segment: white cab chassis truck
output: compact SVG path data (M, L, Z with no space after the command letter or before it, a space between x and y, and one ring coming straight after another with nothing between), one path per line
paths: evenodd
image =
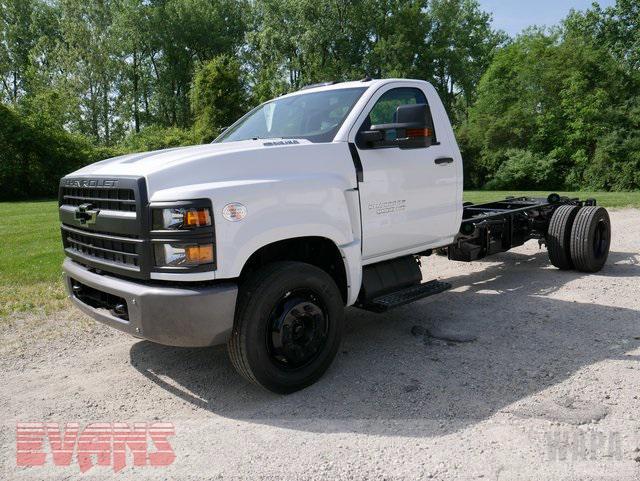
M92 164L60 179L59 208L65 257L63 268L66 285L72 301L92 318L140 338L173 346L207 346L226 343L233 366L250 381L278 393L290 393L314 383L331 364L341 341L345 306L380 312L444 291L452 286L437 280L422 282L419 257L445 252L451 260L472 261L536 239L547 246L551 263L559 268L591 272L600 270L608 256L611 231L608 213L591 199L582 201L551 194L545 199L511 198L480 205L463 205L463 163L448 116L433 86L424 81L400 79L369 80L315 85L260 105L223 132L212 144L127 155Z

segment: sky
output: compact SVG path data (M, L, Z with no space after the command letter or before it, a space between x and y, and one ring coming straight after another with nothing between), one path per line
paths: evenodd
M571 9L582 10L588 9L594 0L480 0L483 10L493 13L494 27L503 30L512 36L520 32L529 25L543 25L550 26L556 24L568 14ZM616 0L599 0L600 6L605 7L613 5Z

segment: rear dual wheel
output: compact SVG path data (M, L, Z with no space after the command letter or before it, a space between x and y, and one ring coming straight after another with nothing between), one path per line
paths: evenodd
M600 271L607 259L609 251L611 235L610 219L607 210L601 207L593 206L582 207L569 205L564 205L557 208L553 215L549 225L546 239L549 257L552 264L562 270L575 269L582 272L595 272Z
M575 218L579 210L579 206L569 205L562 205L555 210L553 214L549 225L546 239L549 258L552 264L556 267L562 270L568 270L574 267L570 252L572 229Z
M605 263L608 257L610 247L611 235L611 228L610 219L607 210L601 207L591 206L587 206L580 209L573 223L571 238L571 258L576 269L582 272L596 272L601 270Z

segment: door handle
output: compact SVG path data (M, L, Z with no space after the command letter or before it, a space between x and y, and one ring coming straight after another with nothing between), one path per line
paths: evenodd
M453 163L454 159L450 157L438 157L440 158L436 158L434 162L439 165L444 164L448 164Z

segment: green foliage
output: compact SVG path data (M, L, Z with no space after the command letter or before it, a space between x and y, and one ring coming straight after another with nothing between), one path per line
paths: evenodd
M221 132L222 128L229 126L243 114L246 104L246 96L241 65L236 59L226 55L221 55L203 64L197 69L191 92L191 105L195 121L194 127L196 135L201 142L207 142L212 140Z
M518 189L531 190L550 189L554 189L558 188L557 181L554 177L554 168L555 160L551 158L539 156L528 151L519 149L507 149L503 154L504 159L490 181L487 183L486 187L491 190Z
M631 107L638 104L639 73L628 70L605 46L596 44L592 39L568 31L548 33L532 29L498 52L479 84L476 102L470 110L468 123L465 128L469 150L475 153L474 163L477 185L506 188L527 187L520 182L535 171L544 174L553 187L560 185L570 188L636 189L640 187L637 175L638 117ZM525 155L512 156L509 149L526 151L534 165L527 170L524 164ZM535 178L531 178L531 189L540 186ZM520 177L515 175L517 168L525 169Z
M636 0L617 0L614 5L603 9L595 2L590 10L583 11L572 11L563 23L566 30L570 35L593 39L594 43L606 46L611 53L630 70L640 68L640 13L640 3Z
M96 156L96 152L85 139L70 134L64 130L47 124L42 118L22 118L12 109L0 104L0 177L0 200L16 200L30 198L54 197L57 192L59 179L67 173L93 161L99 160Z
M142 17L145 27L149 33L148 38L141 40L144 47L142 65L151 79L148 95L152 96L150 109L150 114L155 114L156 121L166 125L177 126L185 128L191 126L192 122L189 100L189 95L196 65L209 60L221 54L233 55L241 47L245 32L248 15L248 4L246 0L169 0L145 2L136 0L136 5L145 13Z
M428 79L438 88L447 108L454 117L464 118L475 94L475 86L505 35L492 30L490 16L480 10L477 0L408 0L400 2L384 0L356 0L348 2L329 0L104 0L95 3L80 0L5 0L0 3L0 100L30 112L43 104L66 130L92 139L98 145L115 146L131 133L152 125L190 129L196 121L199 138L208 140L216 134L216 129L235 121L245 107L246 95L253 105L310 83L331 80L351 80L366 77L410 77ZM230 86L239 80L244 86L239 95L231 99L218 96L198 121L194 116L202 92L192 95L196 72L217 58L233 59ZM211 114L226 120L204 117Z
M247 0L104 0L97 2L78 0L2 0L0 6L0 100L15 105L51 91L57 91L65 101L63 115L66 129L93 139L96 143L111 146L123 139L132 130L138 133L144 126L157 125L190 128L192 124L189 95L196 65L222 54L235 54L241 47L250 13Z
M462 156L464 169L464 187L470 189L483 184L484 175L482 168L477 162L480 158L481 150L477 142L475 142L470 138L471 132L467 123L457 126L455 134Z
M118 149L121 153L140 152L159 150L174 147L193 145L198 143L196 136L192 130L173 127L150 126L145 128L138 133L133 133L126 138L119 144Z
M170 147L209 141L252 105L315 82L364 78L408 77L428 80L435 86L454 125L465 162L465 187L539 188L558 185L566 188L639 189L640 164L640 4L633 0L619 0L605 9L595 4L583 13L574 11L552 31L532 29L512 41L492 27L491 16L482 10L477 0L253 0L13 0L0 0L0 101L5 104L0 111L0 198L53 196L56 178L89 162L121 153Z
M34 37L30 23L35 1L31 0L5 0L0 3L0 76L3 80L4 92L9 100L16 102L26 87L26 75L29 65L29 56L34 44Z
M169 127L152 126L130 135L116 147L95 146L87 139L79 135L70 134L59 125L57 117L51 117L46 109L40 114L33 113L20 115L13 109L0 104L0 184L0 200L16 200L32 198L49 198L57 196L58 182L61 177L89 163L125 153L156 150L179 146L192 145L198 143L196 136L192 130Z
M624 110L619 114L625 118L619 120L611 130L603 135L599 140L591 162L585 167L583 176L585 180L584 184L593 189L619 191L639 189L640 180L640 98L636 97L633 101L626 104Z
M431 4L431 26L426 47L424 70L431 72L432 82L438 91L453 122L458 123L466 119L469 107L475 101L477 84L491 62L498 48L506 43L507 37L503 32L495 31L491 25L491 16L480 9L479 3L474 0L453 1L449 0L434 0Z
M296 89L303 85L330 80L338 81L359 79L368 75L375 78L397 77L418 78L431 81L438 90L448 111L454 116L463 118L474 97L475 87L499 45L505 41L506 35L491 28L490 15L480 10L478 1L472 0L411 0L399 2L384 0L356 0L348 2L337 2L333 0L257 0L254 6L254 25L248 36L247 60L253 77L255 99L264 100L289 89Z

